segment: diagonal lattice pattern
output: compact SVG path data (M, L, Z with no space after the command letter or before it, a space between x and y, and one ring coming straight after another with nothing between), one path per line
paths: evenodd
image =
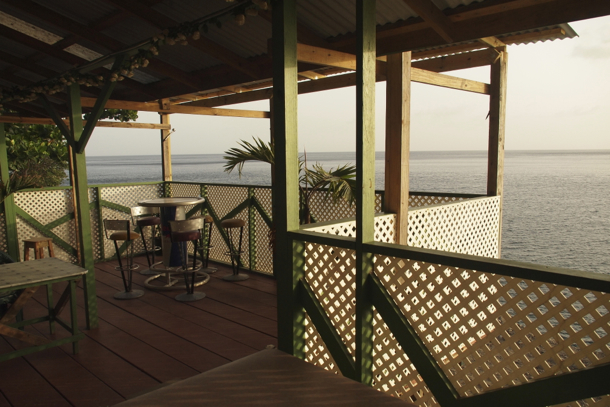
M354 355L355 349L354 321L355 283L355 251L341 248L305 242L305 279L312 289L320 303L350 352Z
M409 227L408 242L409 246L496 258L499 254L500 197L484 197L442 205L426 207L409 211L408 216L408 223Z
M323 340L321 338L315 326L308 315L306 313L305 324L305 333L304 337L305 341L305 360L315 365L323 368L336 374L340 374L340 370L338 368L336 363Z
M417 194L409 194L409 208L413 208L422 207L447 203L452 203L464 200L469 198L458 196L448 196L430 195L415 193Z
M316 191L310 200L310 205L311 211L317 222L323 222L354 217L356 216L356 206L345 201L341 200L335 202L330 198L326 198L325 191ZM380 213L382 210L382 197L380 193L375 194L375 213Z
M501 388L587 368L610 362L610 296L604 293L513 278L475 271L384 256L376 256L375 272L461 396L470 396Z
M439 406L437 402L405 352L387 326L378 312L374 309L374 317L373 324L374 328L373 351L374 362L373 367L373 381L372 386L377 389L391 394L396 397L423 407Z
M2 237L0 240L0 251L4 252L8 252L7 240L6 219L3 212L4 211L0 211L0 237ZM0 209L1 207L2 203L1 205L0 203Z

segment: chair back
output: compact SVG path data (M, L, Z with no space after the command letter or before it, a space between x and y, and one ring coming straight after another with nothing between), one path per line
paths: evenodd
M194 217L196 218L186 219L188 220L169 221L170 229L170 233L178 233L191 231L202 230L204 227L204 217Z
M126 236L129 236L131 231L130 224L129 220L116 220L104 219L103 221L106 237L106 238L110 240L109 231L121 231L126 232Z
M135 224L138 218L146 216L153 216L157 215L161 212L160 211L158 207L151 207L137 206L131 208L131 212L132 222Z

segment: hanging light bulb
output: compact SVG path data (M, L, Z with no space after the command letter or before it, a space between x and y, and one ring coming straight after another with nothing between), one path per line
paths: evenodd
M236 21L239 26L240 24L240 26L245 24L246 18L244 14L239 14L235 15L235 21Z

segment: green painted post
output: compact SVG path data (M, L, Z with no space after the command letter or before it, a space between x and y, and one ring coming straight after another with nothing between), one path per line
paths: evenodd
M368 276L373 270L373 254L364 250L363 243L374 241L375 183L375 97L376 43L376 0L356 0L357 43L356 118L356 179L358 192L356 202L357 207L356 215L356 373L359 381L370 385L372 381L373 319L373 307L366 288Z
M253 204L254 198L255 200L254 188L248 188L248 197L249 201L248 208L248 215L249 249L249 270L255 270L256 266L256 210Z
M274 256L274 274L277 278L278 292L278 341L279 349L302 358L304 354L304 309L298 302L297 292L299 279L303 276L303 264L297 260L303 251L302 243L292 241L287 232L299 229L298 210L298 157L297 134L297 59L296 55L297 35L296 0L273 0L273 74L274 86L273 90L274 112L272 127L275 144L275 181L273 197L273 217L276 228Z
M17 230L16 207L14 200L14 194L12 194L6 198L2 205L6 224L6 238L8 254L17 261L19 258L19 243ZM2 182L6 184L9 180L9 170L5 130L4 123L0 127L0 175Z
M80 261L82 267L88 270L84 280L86 320L88 329L96 328L98 324L94 261L90 216L89 199L85 152L79 153L73 147L72 154L73 187L77 205L75 215L79 232ZM70 134L73 144L79 144L83 130L82 109L80 99L80 89L78 84L73 84L68 87L70 120Z

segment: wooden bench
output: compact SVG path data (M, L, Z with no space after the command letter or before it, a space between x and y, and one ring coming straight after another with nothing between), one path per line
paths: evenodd
M317 405L382 407L389 406L404 407L415 406L347 378L332 373L276 349L267 349L211 370L123 402L116 405L123 407L145 406L149 407L164 406L251 406L255 405L291 407Z

